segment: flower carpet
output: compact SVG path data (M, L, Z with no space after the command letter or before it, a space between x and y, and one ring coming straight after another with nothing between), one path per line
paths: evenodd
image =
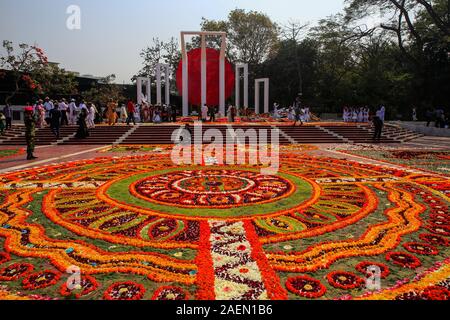
M405 166L438 174L450 175L450 151L446 150L409 149L393 149L368 150L364 148L360 150L338 150L341 152L346 153L351 155L355 155L391 163L397 165Z
M167 148L149 154L98 158L44 166L0 175L0 299L55 299L160 300L217 299L226 300L305 299L390 299L444 300L450 298L450 220L449 209L450 181L447 177L421 173L415 170L391 168L285 149L282 154L279 174L261 175L259 165L227 165L173 166ZM73 268L80 270L81 282L76 287L69 286ZM374 280L373 267L378 273L381 288L368 290L368 284Z
M0 159L2 160L20 155L24 154L25 152L26 151L22 148L23 149L6 149L0 150Z

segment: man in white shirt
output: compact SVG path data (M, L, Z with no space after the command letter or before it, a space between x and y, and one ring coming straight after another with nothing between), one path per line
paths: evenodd
M78 108L81 113L82 109L85 109L88 114L89 112L89 111L86 105L84 100L82 100Z
M61 126L67 125L69 124L67 114L68 106L65 99L62 99L59 104L58 107L60 108L58 108L61 112Z
M46 96L44 105L45 111L45 121L46 121L49 126L50 124L50 111L53 110L54 106L53 102L52 102L48 96L47 98Z
M71 99L71 101L68 107L68 116L69 124L71 125L75 125L77 121L77 107L75 101L75 99Z

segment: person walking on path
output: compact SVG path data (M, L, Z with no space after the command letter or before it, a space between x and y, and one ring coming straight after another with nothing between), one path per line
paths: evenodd
M60 138L60 134L61 116L61 111L59 110L59 106L56 104L55 104L53 109L51 110L49 114L50 120L50 127L52 132L58 140Z
M4 108L3 110L3 114L5 118L5 129L7 130L11 129L12 125L12 111L11 107L9 103L7 103Z
M134 125L136 125L135 116L136 108L134 103L130 100L129 100L127 104L127 113L128 111L127 125L130 125L130 122L133 122Z
M36 119L35 115L33 111L33 107L30 106L25 108L24 118L25 130L25 135L27 147L27 160L33 160L38 158L34 156L35 142L35 129Z

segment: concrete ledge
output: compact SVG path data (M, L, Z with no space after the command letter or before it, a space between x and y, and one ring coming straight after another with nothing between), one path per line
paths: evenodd
M434 122L431 123L429 127L427 127L425 122L395 122L395 123L403 128L429 136L448 137L450 137L450 129L446 128L438 128L434 127Z

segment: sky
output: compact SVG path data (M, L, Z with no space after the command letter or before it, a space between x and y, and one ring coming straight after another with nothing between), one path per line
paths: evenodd
M57 62L67 70L98 76L117 74L116 83L130 83L130 78L140 70L142 60L139 54L141 50L152 43L152 38L157 37L166 41L172 37L179 38L180 31L198 31L202 16L208 19L225 19L230 11L236 8L263 12L270 16L273 21L282 24L292 20L302 22L316 23L320 19L339 12L343 9L343 0L173 0L0 0L0 40L10 40L16 43L36 44L43 48L51 62ZM71 30L67 28L66 23L70 16L66 11L70 5L77 5L81 10L80 29Z

